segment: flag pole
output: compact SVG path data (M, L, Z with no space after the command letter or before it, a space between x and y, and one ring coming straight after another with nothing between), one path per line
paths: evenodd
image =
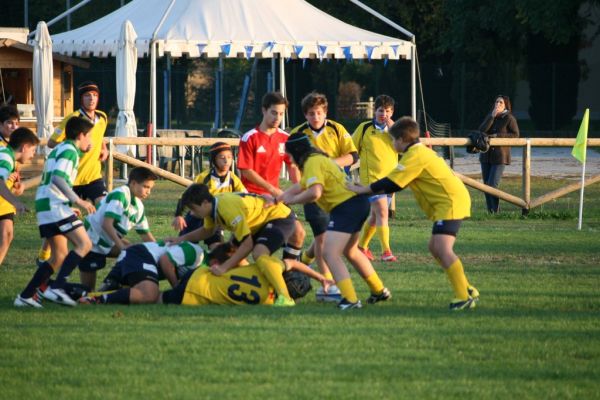
M578 230L582 230L583 202L584 197L585 177L586 164L585 161L582 165L581 187L580 194L579 210L578 217Z

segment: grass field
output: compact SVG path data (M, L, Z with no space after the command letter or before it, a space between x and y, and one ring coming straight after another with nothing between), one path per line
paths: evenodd
M17 220L15 241L0 272L0 399L111 399L115 398L234 399L388 399L589 398L600 397L600 184L586 188L583 231L576 231L578 192L558 200L522 219L519 210L507 205L499 216L484 215L483 194L472 190L473 217L462 225L456 248L465 265L468 276L482 294L477 310L452 314L446 309L452 293L444 275L426 252L431 223L423 218L408 190L398 196L397 218L391 222L393 248L399 257L397 264L374 264L394 296L390 302L342 313L332 305L316 304L313 292L292 310L261 307L89 306L72 309L46 303L44 310L14 309L12 300L30 278L39 243L34 214ZM146 205L153 231L159 237L172 234L169 223L180 188L161 180ZM533 178L533 197L559 187L562 182ZM505 179L502 188L519 195L519 179ZM367 288L353 273L356 286L362 299L367 298Z

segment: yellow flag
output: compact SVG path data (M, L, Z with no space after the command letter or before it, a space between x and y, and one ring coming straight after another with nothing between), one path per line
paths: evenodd
M582 121L581 125L579 129L575 144L572 150L572 156L579 160L583 164L586 160L586 152L588 131L589 119L589 109L586 109Z

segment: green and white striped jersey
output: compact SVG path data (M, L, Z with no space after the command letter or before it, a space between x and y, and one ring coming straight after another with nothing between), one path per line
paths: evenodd
M57 176L63 178L71 188L76 177L80 158L82 153L70 139L56 146L49 155L45 163L40 185L36 191L35 206L36 214L39 225L57 222L72 215L73 211L70 208L71 203L68 199L52 182L52 177Z

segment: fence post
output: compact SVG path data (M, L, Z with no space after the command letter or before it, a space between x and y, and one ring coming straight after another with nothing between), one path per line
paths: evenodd
M112 191L113 189L113 180L114 158L114 150L113 137L109 138L109 143L108 150L109 152L107 166L107 188L108 192Z
M373 119L374 117L374 101L373 97L369 97L368 99L367 117L369 119Z
M527 215L529 211L530 207L531 183L531 142L530 138L526 138L526 144L523 148L522 176L523 184L523 199L528 207L522 209L522 214Z

